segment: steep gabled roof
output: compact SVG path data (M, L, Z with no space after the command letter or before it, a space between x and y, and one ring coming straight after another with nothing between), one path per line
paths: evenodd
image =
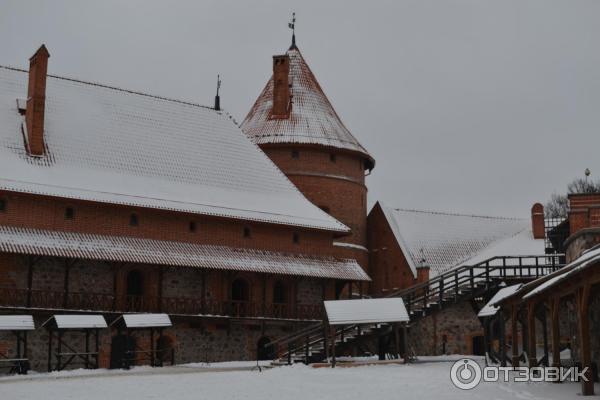
M273 101L273 88L274 84L272 75L240 127L255 144L314 144L333 147L361 153L370 163L374 164L374 160L344 125L318 83L313 73L297 48L293 46L287 53L290 59L290 69L289 76L291 87L292 103L291 112L289 118L279 119L269 119Z
M522 219L469 215L417 210L397 209L388 207L379 202L387 221L415 276L417 267L422 264L430 266L430 277L436 276L459 265L474 264L496 256L511 255L544 255L544 239L533 239L529 220Z
M246 137L226 113L197 105L50 75L47 80L45 129L46 155L35 159L26 154L22 129L24 118L18 113L17 100L27 97L27 71L0 66L0 190L4 190L134 206L155 208L335 231L347 232L348 228L308 201L260 149Z

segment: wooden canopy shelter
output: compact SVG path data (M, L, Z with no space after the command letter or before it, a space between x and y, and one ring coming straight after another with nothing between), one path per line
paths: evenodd
M11 373L26 374L29 369L29 362L27 354L27 332L35 329L33 318L31 315L0 315L0 331L9 331L13 333L16 338L16 347L14 352L14 356L0 353L0 368L8 368L8 372Z
M336 366L335 335L335 327L356 326L379 324L388 323L392 325L397 357L407 360L406 326L410 319L403 301L402 297L395 297L393 298L361 299L325 301L324 303L328 326L334 328L329 330L332 337L330 341L332 360L331 364L332 368ZM400 337L400 326L403 330L402 343ZM326 350L328 350L327 343L325 343Z
M48 342L48 372L55 370L62 370L69 365L77 361L82 361L85 368L98 368L99 364L99 330L107 328L107 323L102 315L84 314L86 315L54 315L41 325L47 328L49 337ZM65 337L66 333L78 332L84 336L84 349L77 349L77 345L69 344ZM53 341L55 334L57 340L55 353L53 355ZM90 347L90 342L93 334L93 351Z
M170 359L170 364L174 365L174 349L170 348L170 354L165 354L166 349L160 348L155 340L157 334L158 342L162 342L164 328L172 327L172 323L168 315L163 313L154 314L148 313L142 313L138 314L123 314L110 324L116 326L120 336L125 336L126 344L124 350L120 356L121 361L117 363L119 367L127 369L139 359L148 359L152 367L159 367L163 366L163 362L166 358ZM143 331L149 332L149 348L144 348L136 344L133 336Z

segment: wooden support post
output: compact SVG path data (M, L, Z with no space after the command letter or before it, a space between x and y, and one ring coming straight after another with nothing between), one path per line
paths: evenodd
M48 330L48 372L51 372L52 370L52 347L53 335L53 331L50 327Z
M399 323L394 323L393 325L395 344L395 348L398 360L399 359L401 358L401 356L400 339L399 334Z
M502 367L506 367L507 356L506 353L506 339L505 324L504 317L502 311L498 312L499 333L500 337L499 338L499 354L501 358L500 361Z
M405 322L402 326L403 333L402 334L402 357L405 364L409 362L408 345L408 331L406 323Z
M305 365L308 365L309 363L309 347L310 337L307 333L305 340Z
M55 368L59 371L62 370L62 340L63 332L62 330L58 330L57 335L57 368Z
M89 344L90 330L86 328L85 333L85 368L88 369L89 369L89 353L90 351Z
M95 329L95 354L96 352L95 361L95 368L98 369L99 367L99 329Z
M513 367L519 367L519 342L517 325L518 321L518 309L516 305L511 305L511 324L512 346L512 356L511 363Z
M158 298L157 302L156 309L159 313L163 311L163 295L164 267L162 266L158 266L158 281L159 279L158 286Z
M325 354L325 358L328 363L329 361L329 350L328 345L329 347L328 338L328 330L329 328L327 324L324 324L323 337L323 342Z
M336 349L335 345L336 339L336 330L334 326L331 330L332 334L332 341L331 339L332 347L332 368L335 368L336 364Z
M561 364L560 359L560 339L559 316L559 312L560 298L557 297L550 300L551 329L552 345L551 349L553 358L552 363L552 367L560 367Z
M550 366L549 365L549 355L548 340L547 317L547 311L545 306L544 305L542 317L542 321L543 345L544 356L543 365L546 367Z
M263 276L262 285L262 293L261 312L261 316L265 317L266 315L266 308L267 298L266 300L267 294L267 276L265 275Z
M484 316L482 326L483 324L484 334L483 336L484 340L484 351L486 363L487 366L487 362L488 356L491 352L490 350L491 348L491 340L490 336L491 332L491 326L493 323L493 317L485 317Z
M594 394L594 384L592 374L591 352L590 341L589 312L589 297L591 288L590 284L585 284L582 288L578 289L575 294L577 302L578 331L580 342L580 351L581 369L589 368L584 375L588 380L582 379L582 395L589 396Z
M537 346L535 320L535 316L536 302L529 302L527 305L527 319L528 347L527 351L528 355L528 367L532 368L537 366Z
M155 362L156 360L154 352L154 328L150 328L150 365L154 367L155 365L156 367Z

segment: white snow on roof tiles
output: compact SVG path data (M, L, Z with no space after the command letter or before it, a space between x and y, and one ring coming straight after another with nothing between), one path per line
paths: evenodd
M0 189L21 192L219 216L337 231L348 231L348 228L308 201L270 160L244 135L227 114L205 107L63 78L49 76L47 82L45 127L46 155L38 160L26 154L21 129L24 117L18 114L16 99L26 97L28 73L0 66Z
M394 209L379 203L400 247L405 255L415 277L416 269L423 262L430 267L430 277L436 276L454 267L470 262L481 253L490 250L485 256L493 257L497 255L518 255L523 248L521 240L531 244L529 220L520 219L467 215L428 211L399 209ZM509 242L497 250L508 254L493 254L493 246L515 236L514 242ZM539 254L543 254L543 239L538 243L541 247ZM511 254L513 248L515 252Z
M501 288L479 312L477 317L487 317L492 316L496 314L499 308L497 306L493 305L510 296L522 287L522 283L510 286Z
M171 320L167 314L144 314L123 314L123 318L126 328L153 328L168 327L172 326Z
M369 277L355 260L330 257L322 257L211 245L156 240L128 237L53 231L5 226L0 225L0 252L63 257L74 257L86 259L140 263L225 270L246 271L287 275L369 281Z
M318 83L315 77L298 49L290 49L287 53L290 59L290 68L289 77L291 86L292 104L290 116L286 119L271 119L270 115L272 107L273 91L273 76L268 82L252 108L241 125L243 131L257 144L283 143L316 144L349 150L361 153L369 160L374 160L344 125Z
M57 328L62 329L82 329L103 328L107 328L107 323L102 315L90 315L87 314L83 315L54 315L53 317L56 323Z
M30 315L0 315L0 330L33 330L35 329L33 317Z
M395 322L409 322L409 317L402 298L400 297L392 298L363 299L345 300L323 301L328 319L330 325L361 324Z

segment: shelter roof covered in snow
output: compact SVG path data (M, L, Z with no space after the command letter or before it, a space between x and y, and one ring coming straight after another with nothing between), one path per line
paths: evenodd
M125 327L130 328L161 328L168 327L172 326L171 320L167 314L161 313L156 314L148 313L141 313L139 314L123 314L122 317Z
M22 330L33 330L35 329L33 317L32 315L0 315L0 330L15 330L13 331Z
M107 323L102 315L90 314L81 314L77 315L55 315L42 325L48 324L49 322L54 321L57 329L94 329L107 328Z
M366 281L370 279L357 262L352 259L340 259L332 257L321 257L221 246L128 237L53 231L4 226L0 226L0 251L4 252L64 257L73 257L96 260L129 262L226 270L247 271L277 274Z
M506 287L503 287L499 290L494 295L490 300L478 313L478 317L487 317L492 316L496 314L499 308L495 304L512 295L518 291L522 286L522 284L518 284Z
M258 144L272 144L283 143L323 145L361 153L373 165L374 160L365 149L344 125L326 96L299 50L295 46L287 51L290 61L289 77L291 86L292 105L289 118L275 119L270 117L271 110L273 105L273 95L274 81L271 77L241 125L242 129L251 140Z
M418 265L426 265L430 267L430 277L436 276L459 265L476 264L496 256L515 255L544 255L544 239L533 239L530 221L525 219L506 218L458 214L439 212L391 208L379 202L388 223L415 276Z
M44 137L46 148L45 155L39 158L28 156L25 149L23 130L24 117L17 110L27 96L28 75L26 71L0 66L0 190L4 190L84 200L178 211L345 232L348 228L308 201L271 161L241 131L226 113L197 105L49 75L47 80Z
M402 298L400 297L394 297L392 298L362 299L325 301L324 304L329 324L334 325L357 324L382 323L391 322L409 322L409 317Z

